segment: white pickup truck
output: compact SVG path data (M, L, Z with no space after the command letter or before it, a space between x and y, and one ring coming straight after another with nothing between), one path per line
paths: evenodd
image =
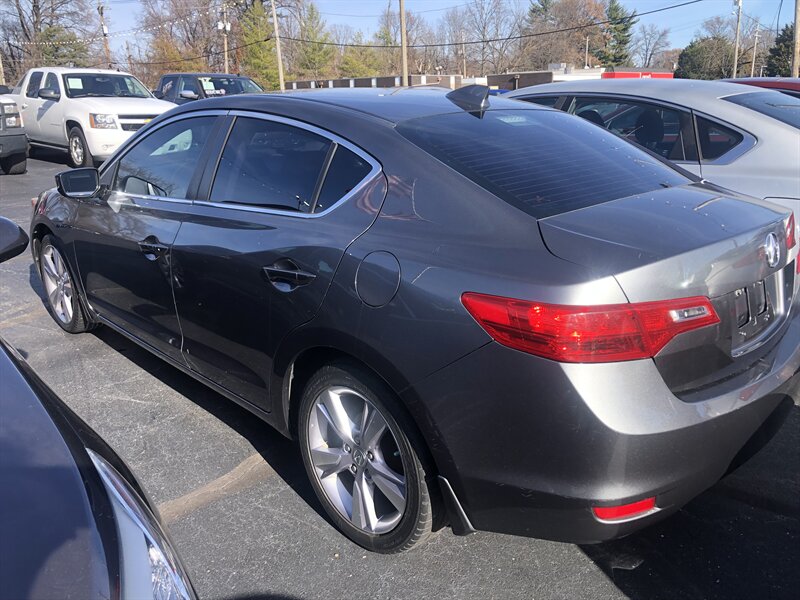
M47 147L66 151L73 166L91 166L106 159L137 130L160 114L175 106L170 103L156 99L142 83L132 75L122 72L107 70L47 67L29 70L9 96L20 108L27 138L32 147Z

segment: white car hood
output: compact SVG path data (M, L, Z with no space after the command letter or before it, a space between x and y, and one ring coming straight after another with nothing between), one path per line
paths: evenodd
M82 98L73 98L71 101L86 107L88 112L104 114L143 115L157 115L176 107L171 103L153 98L107 97L84 97Z

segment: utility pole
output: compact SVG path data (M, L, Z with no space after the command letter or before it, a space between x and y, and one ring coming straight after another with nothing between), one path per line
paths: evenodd
M754 40L752 57L750 75L751 78L754 77L754 73L756 58L757 50L759 35L759 22L756 23L756 28Z
M461 31L461 50L463 70L462 69L463 78L467 78L466 55L465 34L463 28Z
M231 25L228 19L228 7L226 2L222 2L222 21L219 21L217 25L218 29L222 31L223 39L224 67L224 73L229 73L228 41L228 32L230 31Z
M800 77L800 0L795 0L794 38L792 68L792 77Z
M740 28L742 9L742 0L734 0L734 3L737 8L737 18L735 39L734 58L732 78L736 78L737 76L740 35Z
M408 70L407 43L406 20L404 5L404 0L399 0L399 1L401 36L402 70L402 86L408 86Z
M5 79L3 62L2 58L2 54L0 52L0 85L5 85Z
M585 67L583 67L587 69L589 68L588 57L589 37L590 36L586 36L585 45Z
M108 40L108 29L105 23L104 16L104 7L99 1L98 3L97 10L99 14L102 34L103 34L103 42L105 55L108 68L111 68L112 64L111 57L110 48Z
M276 55L278 67L279 85L281 91L285 91L284 75L282 62L281 51L279 27L274 0L271 0L271 8L275 39L276 43Z

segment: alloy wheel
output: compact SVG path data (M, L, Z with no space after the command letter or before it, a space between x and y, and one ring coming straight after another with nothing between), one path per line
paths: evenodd
M356 391L345 386L328 387L315 398L308 422L308 444L315 475L327 498L337 511L355 527L369 534L382 534L391 531L400 522L406 507L406 481L400 447L386 420L377 407Z
M84 150L82 142L79 136L75 135L70 139L70 152L73 164L78 165L82 165L84 161Z
M43 250L41 256L41 265L44 285L48 300L56 317L65 325L71 322L73 318L73 284L65 262L56 248L48 244Z

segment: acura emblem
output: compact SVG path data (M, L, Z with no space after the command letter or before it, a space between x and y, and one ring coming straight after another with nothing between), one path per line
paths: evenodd
M774 268L778 263L780 259L780 247L777 235L773 232L767 235L764 245L765 255L769 267Z

